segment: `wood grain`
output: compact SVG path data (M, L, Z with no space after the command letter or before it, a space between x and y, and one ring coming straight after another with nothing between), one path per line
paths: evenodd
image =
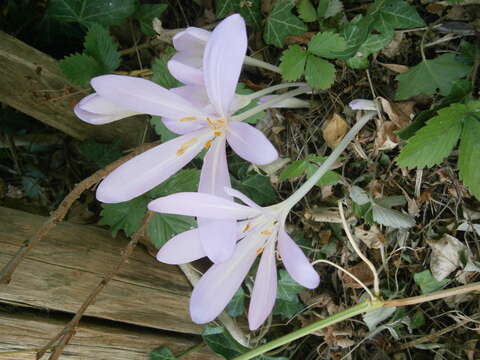
M25 261L20 264L11 283L0 287L0 302L14 305L57 310L74 313L105 272L114 266L127 242L125 238L118 237L114 239L108 231L94 226L77 225L64 222L54 228L42 242L35 247ZM159 263L142 248L138 248L117 276L107 286L87 310L86 315L154 328L196 334L201 333L201 327L192 323L188 311L188 304L191 288L189 283L177 267ZM0 207L0 266L4 265L14 253L21 242L29 237L46 218L16 210Z
M78 89L72 86L58 68L56 60L0 30L0 101L73 137L82 140L91 137L101 141L111 141L119 138L126 147L137 146L140 142L147 126L146 117L138 116L112 124L97 126L90 125L78 119L72 111L74 105L83 97L88 94L88 89Z

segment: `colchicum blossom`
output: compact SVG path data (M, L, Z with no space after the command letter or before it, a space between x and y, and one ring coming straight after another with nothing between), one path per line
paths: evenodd
M320 278L300 248L291 238L284 229L285 220L290 208L288 203L262 208L237 190L229 188L225 190L227 194L240 200L247 205L242 205L230 200L213 195L197 193L179 193L154 200L148 205L149 209L157 212L201 217L217 220L239 220L236 237L238 242L233 255L229 260L212 266L203 276L194 288L190 302L190 311L193 322L202 324L214 320L225 308L247 275L256 258L261 254L261 257L251 297L248 314L249 328L255 331L266 319L274 306L277 290L277 276L275 250L277 248L286 269L294 280L306 288L312 289L318 286ZM200 237L197 228L176 236L164 245L156 256L159 261L171 264L180 264L194 261L206 255L200 243Z
M130 200L146 192L161 183L187 164L204 148L208 149L201 172L199 192L230 198L222 189L230 186L225 147L226 143L242 158L256 164L267 164L278 158L278 153L262 132L242 121L252 115L293 96L306 92L307 87L292 91L239 115L233 115L253 99L283 88L298 84L282 84L245 96L236 96L235 93L247 47L246 25L240 15L232 15L221 22L210 35L203 52L201 76L203 84L191 84L168 90L148 80L128 76L106 75L92 79L91 84L96 93L88 96L76 106L75 112L82 120L94 124L102 124L140 113L144 113L161 116L165 126L180 136L147 151L122 165L105 178L97 190L97 199L106 203L116 203ZM213 262L225 261L233 252L235 245L235 223L231 220L213 220L200 217L198 221L204 249ZM177 59L168 67L173 70L182 65ZM186 81L180 70L174 74ZM181 61L186 61L187 56L183 56Z

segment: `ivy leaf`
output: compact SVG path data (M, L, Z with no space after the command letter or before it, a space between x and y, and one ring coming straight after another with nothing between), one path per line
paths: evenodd
M233 317L237 317L243 314L244 313L245 299L246 296L244 291L242 287L240 287L236 292L232 299L229 303L226 308L227 313L231 316Z
M329 18L334 16L340 13L343 9L343 3L339 0L320 0L319 5L317 10L317 14L319 18Z
M48 3L47 12L48 16L60 22L68 23L69 22L77 22L85 26L89 26L96 23L106 26L121 23L135 12L136 8L136 0L50 0Z
M312 55L309 55L307 59L305 74L306 82L311 86L318 89L328 89L334 83L335 77L335 67L329 62L325 60Z
M297 5L297 10L299 14L300 19L304 21L305 22L313 22L317 20L317 12L315 8L310 1L311 0L300 0Z
M480 101L468 103L467 105L469 112L465 114L464 125L460 141L458 165L460 177L473 195L480 199L480 168L479 164L480 154L480 147L477 145L480 138ZM478 114L475 116L473 115L474 111Z
M434 94L438 89L441 95L446 95L450 93L453 82L469 74L471 67L456 61L454 54L449 53L441 55L434 59L430 60L424 60L404 73L397 75L395 79L399 81L399 86L395 98L397 100L404 100L419 94Z
M152 243L159 249L169 240L175 235L193 228L196 226L196 222L193 217L177 215L167 214L155 213L147 228L147 233Z
M141 225L141 221L146 211L148 202L149 200L145 197L142 196L126 202L107 204L102 204L101 219L98 225L108 225L111 229L113 237L114 235L115 237L119 230L123 230L127 236L131 236Z
M375 15L375 20L373 24L373 27L380 32L390 32L395 29L406 29L418 27L422 27L426 25L423 19L419 15L414 7L411 6L406 2L402 0L378 0L373 4L371 5L368 11L369 16Z
M465 105L459 104L455 104L438 111L438 115L429 120L426 126L417 131L415 135L408 140L407 144L402 150L396 162L402 167L412 168L417 167L421 168L426 166L429 167L440 163L444 158L448 156L459 139L462 129L461 117L469 110Z
M282 299L290 301L294 300L298 296L296 295L305 289L292 279L286 270L281 269L279 272L279 276L277 292L277 299Z
M156 34L153 28L152 22L154 18L159 18L167 8L169 6L166 4L142 4L133 15L133 16L139 23L141 31L146 35L151 36Z
M308 47L309 52L314 54L325 58L332 59L336 57L336 54L343 52L346 48L346 42L344 38L340 35L330 31L318 33L310 40Z
M292 35L299 35L307 31L307 27L301 20L291 13L294 6L294 2L290 0L279 0L275 3L274 7L266 20L264 35L264 39L266 43L277 47L282 48L286 37Z
M254 201L259 205L263 205L275 202L277 200L277 196L271 184L269 177L258 174L256 174L247 177L241 181L240 181L232 177L232 183L233 187L242 192L249 197L256 200Z
M200 171L196 169L189 169L185 170L182 170L159 185L153 189L148 192L148 196L152 199L168 195L179 192L196 192L197 190L200 177Z
M341 180L341 175L333 171L330 170L325 173L315 185L320 187L324 186L333 185L337 183ZM310 163L305 171L307 178L308 179L315 174L314 173L318 170L319 166Z
M149 360L175 360L177 359L169 348L163 346L161 347L153 350L149 355Z
M424 271L414 274L414 280L416 284L420 287L422 294L427 294L439 290L446 285L447 285L450 280L449 279L445 279L441 281L436 280L431 274L430 270L424 270Z
M207 325L204 329L202 336L204 341L212 351L226 359L232 359L250 350L240 344L222 327L215 327Z
M261 0L251 0L247 1L241 0L215 0L216 16L219 19L223 18L229 15L234 12L239 12L248 24L253 25L258 31L261 27Z
M272 311L272 315L279 315L285 319L289 319L296 315L304 309L304 305L298 300L298 297L295 297L294 300L276 299L275 305Z
M84 45L85 49L84 54L92 57L98 61L102 66L103 73L110 73L119 67L120 63L120 56L117 43L113 40L109 33L109 31L102 26L97 24L91 24L85 38Z
M284 181L288 179L292 179L297 177L303 175L308 166L309 165L307 161L303 160L296 160L291 163L280 173L279 177L279 181Z
M112 143L103 144L96 141L90 138L89 140L82 142L79 147L81 152L87 159L95 164L98 168L102 168L106 166L116 160L122 156L122 150L121 141L117 140Z
M344 25L340 33L346 41L347 44L345 50L337 54L336 53L336 57L342 59L347 59L354 56L357 52L360 46L366 41L371 29L371 25L373 21L373 18L368 16L364 17L359 15L345 25Z
M298 45L292 45L287 48L283 53L281 59L280 68L282 73L282 77L287 81L296 81L303 75L305 67L307 56L307 52L303 48Z
M66 57L59 61L58 65L60 69L69 80L72 84L80 86L87 86L92 78L99 75L103 74L103 68L101 64L91 56L84 54L78 54L78 53Z
M153 71L152 81L168 89L180 86L182 84L178 80L171 75L167 67L167 63L176 51L171 47L167 47L164 51L155 61L152 66L152 73Z

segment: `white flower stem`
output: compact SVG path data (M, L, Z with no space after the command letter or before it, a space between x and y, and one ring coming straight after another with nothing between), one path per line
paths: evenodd
M244 63L247 65L255 66L261 68L280 74L281 72L280 68L278 67L263 61L249 56L245 56Z
M281 102L289 98L294 97L298 95L306 93L311 91L311 88L308 86L304 86L299 88L285 93L281 95L276 96L275 98L270 100L251 109L242 113L231 118L232 121L242 121L248 118Z
M245 95L242 95L247 97L251 100L253 100L260 97L271 93L275 91L291 87L297 87L308 86L307 84L303 82L298 82L300 83L284 83L272 86L253 93Z
M354 138L364 125L376 115L376 111L368 111L348 132L337 146L314 174L295 192L288 198L281 203L284 208L284 211L288 211L306 195L320 179L332 166L341 154Z

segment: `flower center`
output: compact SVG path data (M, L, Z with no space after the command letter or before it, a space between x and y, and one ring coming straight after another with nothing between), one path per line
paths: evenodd
M217 119L212 120L211 118L207 117L206 120L208 124L208 125L213 132L216 137L221 136L226 129L227 127L227 120L223 118Z

